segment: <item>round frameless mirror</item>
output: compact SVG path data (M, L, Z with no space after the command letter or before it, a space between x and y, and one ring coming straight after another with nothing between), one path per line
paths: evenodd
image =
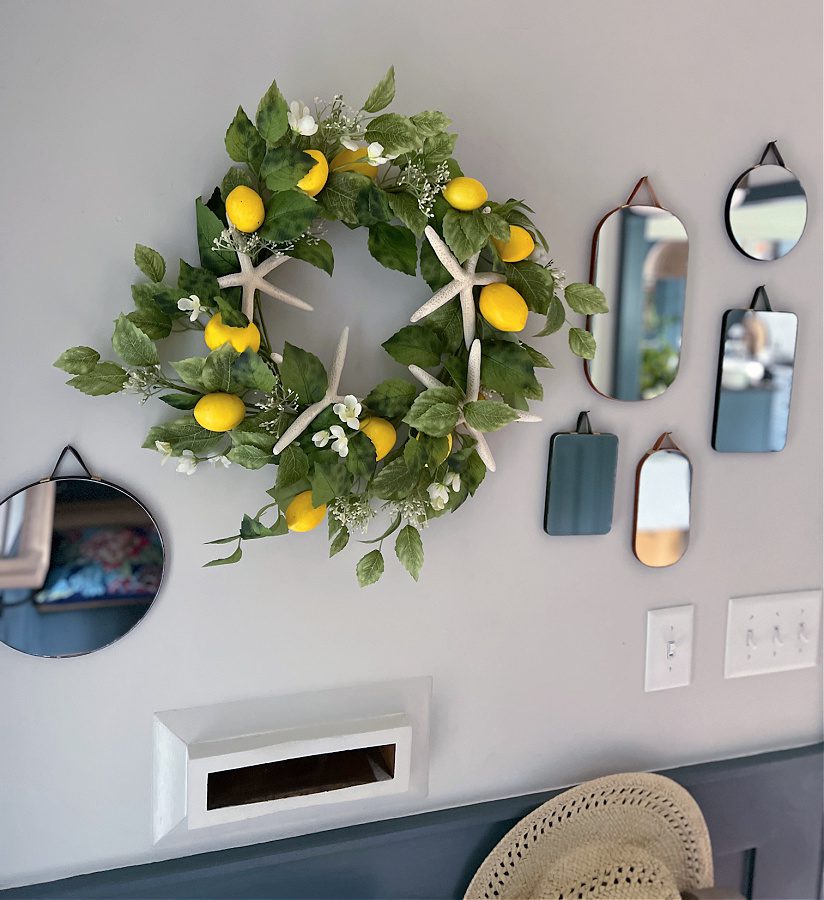
M653 448L641 461L637 470L635 516L633 540L633 551L639 561L650 567L667 567L679 561L686 551L689 541L690 519L691 465L685 454L664 433ZM662 447L668 439L671 446Z
M588 318L587 326L598 344L595 359L584 363L589 383L602 395L615 399L636 401L654 398L664 392L674 380L679 368L686 293L689 243L685 227L674 214L660 206L650 187L653 205L632 205L631 201L647 179L641 179L626 204L613 210L600 221L594 236L590 279L606 296L610 313Z
M80 655L102 648L123 636L143 618L157 595L163 575L164 553L162 538L154 519L136 498L121 488L96 478L71 476L46 479L17 491L0 504L0 641L30 655L56 657Z
M796 175L784 166L783 161L773 141L765 150L760 163L746 171L736 180L727 198L725 214L727 230L736 248L752 260L774 260L784 256L794 248L803 234L807 217L807 203L805 191ZM777 165L763 162L771 150L776 157Z

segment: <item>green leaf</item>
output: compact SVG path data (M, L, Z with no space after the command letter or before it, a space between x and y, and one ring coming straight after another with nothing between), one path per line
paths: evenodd
M452 281L452 276L439 260L428 240L424 240L421 245L420 256L420 266L421 274L433 293Z
M321 269L331 276L334 268L334 258L332 248L326 240L318 239L311 241L304 239L295 244L291 250L284 251L286 255L305 261L316 267Z
M388 203L394 215L418 237L422 235L428 222L428 217L420 208L417 200L412 194L404 191L387 194Z
M469 455L462 474L462 486L465 485L470 495L474 495L477 489L483 481L487 473L486 466L474 448Z
M284 344L283 361L279 367L282 380L285 387L295 392L300 403L304 405L309 405L323 399L328 386L328 377L324 366L316 356L287 342Z
M227 172L222 180L220 190L221 196L224 201L234 189L239 186L246 186L256 190L258 186L255 177L249 169L238 166L233 166Z
M159 359L156 347L149 337L124 315L121 314L116 321L112 342L115 351L127 364L135 366L150 366L159 364Z
M400 379L388 379L377 385L365 398L363 404L368 410L386 419L394 419L403 417L409 410L417 393L417 388L413 383Z
M359 585L363 587L376 583L384 573L384 561L381 552L377 549L371 551L360 559L356 566L356 572Z
M237 464L248 469L258 469L275 462L274 456L265 450L251 444L237 444L230 449L227 454L228 459Z
M547 368L552 369L554 367L548 358L542 353L536 349L522 342L521 341L521 346L525 349L530 356L534 366L542 368Z
M373 225L369 228L368 248L372 256L386 268L393 269L414 277L417 271L417 245L415 236L411 230L402 226L395 226L380 222Z
M152 300L147 303L141 303L137 310L128 313L127 318L148 337L154 341L168 337L172 329L172 319L159 308Z
M426 317L426 325L438 333L441 337L444 351L453 352L464 343L463 320L459 299L455 298L435 310ZM466 359L464 362L464 379L465 377Z
M312 505L317 507L328 502L337 497L347 493L352 483L352 477L346 468L344 462L330 453L326 459L318 459L309 475L312 492Z
M609 312L605 296L601 290L593 285L584 283L572 283L565 286L564 297L567 304L574 312L584 315L591 315Z
M236 383L233 371L233 365L239 354L234 349L231 344L227 342L211 352L206 359L202 369L201 378L203 386L207 392L242 393L243 389L242 385Z
M92 348L84 346L78 346L65 350L52 365L72 375L81 375L91 373L100 359L100 354Z
M358 224L358 198L363 194L370 191L373 186L372 179L357 172L344 172L336 171L331 173L324 188L318 196L319 204L327 217L333 220L339 220L350 225Z
M270 527L265 525L256 519L244 514L241 522L240 531L240 535L242 539L247 540L276 536L280 536L288 533L288 529L284 515L279 516L274 525Z
M170 363L184 383L189 386L201 390L206 390L202 380L202 374L206 359L201 357L193 357Z
M421 367L429 367L439 364L442 350L442 341L437 333L424 325L409 325L402 328L381 345L395 360L403 365L417 365Z
M348 454L345 459L346 468L356 477L369 477L374 472L376 465L376 454L375 447L365 433L358 432L349 437L348 444Z
M215 250L213 244L214 240L219 238L225 226L217 216L198 197L196 201L196 221L198 246L201 263L203 267L218 275L234 274L239 268L236 254L227 250Z
M479 400L466 403L464 407L464 414L467 424L483 432L490 432L498 430L517 418L517 413L505 403L487 400Z
M596 348L596 343L594 337L586 330L579 328L570 328L568 339L570 349L572 353L581 358L589 360L594 359Z
M277 439L275 435L259 430L259 426L254 421L254 417L248 417L233 429L230 434L233 446L251 446L271 454Z
M370 226L380 222L388 222L392 217L392 212L388 200L388 194L372 182L368 189L364 189L357 195L355 203L355 212L358 225Z
M277 144L287 131L288 125L288 107L274 80L270 87L261 99L257 109L256 118L256 125L258 131L268 145Z
M187 295L196 295L203 303L209 303L213 297L217 296L220 292L217 279L213 273L204 268L192 267L181 258L179 265L178 288Z
M240 561L242 557L242 550L239 545L234 552L230 556L223 558L215 559L205 563L203 567L212 567L222 565L234 564Z
M156 251L144 245L136 244L134 254L134 260L139 270L152 282L162 282L165 276L166 266L163 257Z
M177 307L178 300L188 295L178 288L163 284L151 283L141 283L131 285L132 298L138 310L160 311L170 318L179 318L186 314Z
M258 233L262 238L277 243L291 241L304 233L319 214L317 203L301 190L286 190L272 195L268 202L264 221Z
M433 137L446 130L451 123L450 119L440 111L432 110L419 113L412 116L411 121L422 138Z
M98 362L93 369L88 372L79 374L68 380L67 384L91 396L100 396L118 392L122 390L128 376L126 370L112 362Z
M345 528L341 528L331 542L329 552L329 557L331 558L344 549L348 544L350 536L349 532Z
M508 263L504 265L507 284L522 295L530 310L543 315L547 313L550 302L554 295L554 280L549 270L532 261L527 260L514 264Z
M215 300L221 316L222 323L227 326L233 327L244 328L248 326L249 322L248 317L230 300L222 296L216 296Z
M235 393L239 389L253 390L268 393L274 389L276 382L275 376L272 370L258 354L249 347L244 352L238 355L232 364L231 374L234 380Z
M372 119L365 132L365 139L367 143L378 142L383 146L385 153L400 155L422 147L422 141L415 126L409 118L395 113L387 113Z
M526 409L526 398L535 399L543 399L543 390L534 373L534 364L530 355L519 343L502 340L489 340L482 343L481 383L501 395L505 402L516 409Z
M196 422L192 415L151 427L142 447L155 450L155 441L168 442L171 446L174 454L179 455L184 450L189 450L197 454L211 450L224 438L224 434L205 430Z
M181 393L168 393L160 396L159 399L175 409L187 411L193 409L200 399L200 395Z
M308 457L300 447L295 444L291 444L284 449L279 457L277 478L276 483L278 487L286 487L303 479L308 475L310 466Z
M390 523L381 535L372 539L359 541L363 544L369 544L380 543L399 528L401 523L401 515L397 514Z
M294 188L316 163L312 157L297 147L290 145L275 147L270 147L266 152L260 171L260 177L269 189L274 192L286 191Z
M535 335L537 337L548 336L558 331L563 325L565 321L565 313L563 305L558 297L554 296L550 299L545 326Z
M259 171L266 149L264 140L242 108L239 106L236 114L226 133L225 144L229 157L236 162L246 163L255 173Z
M485 220L487 216L479 211L464 212L451 208L444 216L443 224L444 240L462 264L471 256L480 251L489 239L490 234Z
M397 457L382 468L374 477L370 484L370 492L375 497L386 500L397 500L405 498L415 488L416 478L409 469L403 457Z
M427 389L417 396L408 414L404 417L403 421L412 427L426 434L436 437L444 437L453 431L458 421L460 411L459 406L461 395L455 388L438 387Z
M387 107L393 101L395 94L395 77L394 66L390 66L386 74L371 91L367 99L361 108L368 113L375 113Z
M302 479L302 480L284 487L280 487L274 486L265 492L279 505L280 509L286 508L291 500L300 493L312 489L308 479Z
M442 133L428 137L424 140L421 152L421 164L426 171L431 171L443 162L447 162L452 156L457 140L457 134L448 134Z
M422 540L418 529L408 523L398 534L395 543L395 552L398 559L414 580L418 581L424 560L424 553Z

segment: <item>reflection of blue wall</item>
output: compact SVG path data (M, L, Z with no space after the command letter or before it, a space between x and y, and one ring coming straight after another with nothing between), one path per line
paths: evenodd
M53 612L40 612L32 602L25 602L20 605L0 607L0 638L5 644L33 655L44 656L68 655L93 651L116 640L137 623L147 610L147 604L137 604L73 610L63 608ZM10 604L25 598L31 591L23 589L3 591L0 595L4 604Z
M649 336L654 344L663 343L672 347L676 352L680 351L681 334L685 303L685 280L681 278L662 278L656 282L655 287L654 300L655 310L659 318L659 328Z

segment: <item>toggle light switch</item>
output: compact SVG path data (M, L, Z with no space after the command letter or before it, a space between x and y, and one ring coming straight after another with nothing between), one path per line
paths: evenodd
M647 636L645 682L645 691L649 692L683 686L690 684L693 642L694 605L684 605L682 606L649 610L647 614Z

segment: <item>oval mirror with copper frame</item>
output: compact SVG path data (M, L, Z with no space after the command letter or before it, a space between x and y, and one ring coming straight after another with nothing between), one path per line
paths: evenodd
M633 537L633 552L637 559L646 566L660 568L671 566L682 558L688 547L691 515L690 501L692 473L690 460L674 441L669 432L664 432L640 461L637 469Z

